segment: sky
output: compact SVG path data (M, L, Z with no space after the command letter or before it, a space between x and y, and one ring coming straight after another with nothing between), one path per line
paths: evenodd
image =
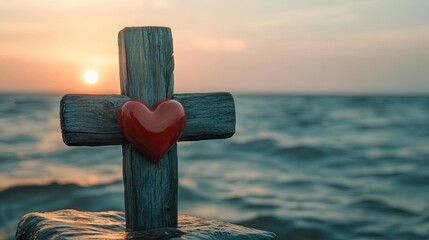
M167 1L123 0L119 1L107 0L16 0L0 2L0 92L83 93L119 93L119 74L117 33L126 26L166 26L172 29L174 45L175 66L175 92L200 92L223 91L250 93L429 93L429 0L306 0L300 1L278 0L236 0L232 1L186 0ZM90 69L96 70L100 79L92 85L84 82L84 72Z

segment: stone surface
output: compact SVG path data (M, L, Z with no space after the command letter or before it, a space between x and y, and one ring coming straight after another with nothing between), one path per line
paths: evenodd
M73 210L60 210L60 211L40 213L38 212L26 214L21 220L18 225L16 233L16 239L20 240L47 239L144 239L148 240L155 239L241 239L276 239L276 235L273 233L245 227L215 220L204 219L189 215L180 215L179 218L178 228L164 228L144 231L128 232L125 229L125 221L124 214L118 211L96 212L85 212Z

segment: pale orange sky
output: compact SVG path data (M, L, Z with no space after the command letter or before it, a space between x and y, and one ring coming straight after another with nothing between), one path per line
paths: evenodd
M167 1L64 0L60 1L48 0L29 1L15 0L0 2L0 92L119 93L117 34L125 26L167 26L172 28L175 54L175 92L197 92L220 91L245 92L303 92L318 93L414 92L429 93L429 1L375 0L347 1L343 0L279 1L248 0L220 1L183 0ZM86 69L95 69L100 75L100 81L90 86L83 81L83 74Z

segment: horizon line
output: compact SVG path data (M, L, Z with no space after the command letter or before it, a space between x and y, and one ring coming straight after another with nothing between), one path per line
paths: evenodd
M262 96L267 95L299 95L338 96L397 96L429 96L429 92L425 92L409 91L399 92L365 91L334 91L330 92L324 91L259 91L261 92L253 91L210 91L213 92L229 92L235 95L258 95ZM73 93L58 91L59 92L41 91L4 91L0 90L0 94L3 95L13 94L18 95L55 95L78 94L99 94L104 95L115 94L120 95L120 93L118 92L104 91L106 92L100 91L92 93L84 92L86 93ZM175 94L193 93L195 92L175 92ZM198 91L197 93L209 93L204 91Z

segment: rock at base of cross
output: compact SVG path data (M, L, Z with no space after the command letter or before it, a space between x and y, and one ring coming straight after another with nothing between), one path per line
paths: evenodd
M27 214L22 218L17 227L16 236L16 240L49 239L144 239L148 240L155 239L250 239L276 239L276 235L273 233L245 227L215 220L203 219L195 216L187 215L179 215L179 221L178 228L164 228L145 231L129 232L125 231L125 220L124 213L118 211L96 212L86 212L74 210L60 210L53 212L47 212L43 213L37 212Z

